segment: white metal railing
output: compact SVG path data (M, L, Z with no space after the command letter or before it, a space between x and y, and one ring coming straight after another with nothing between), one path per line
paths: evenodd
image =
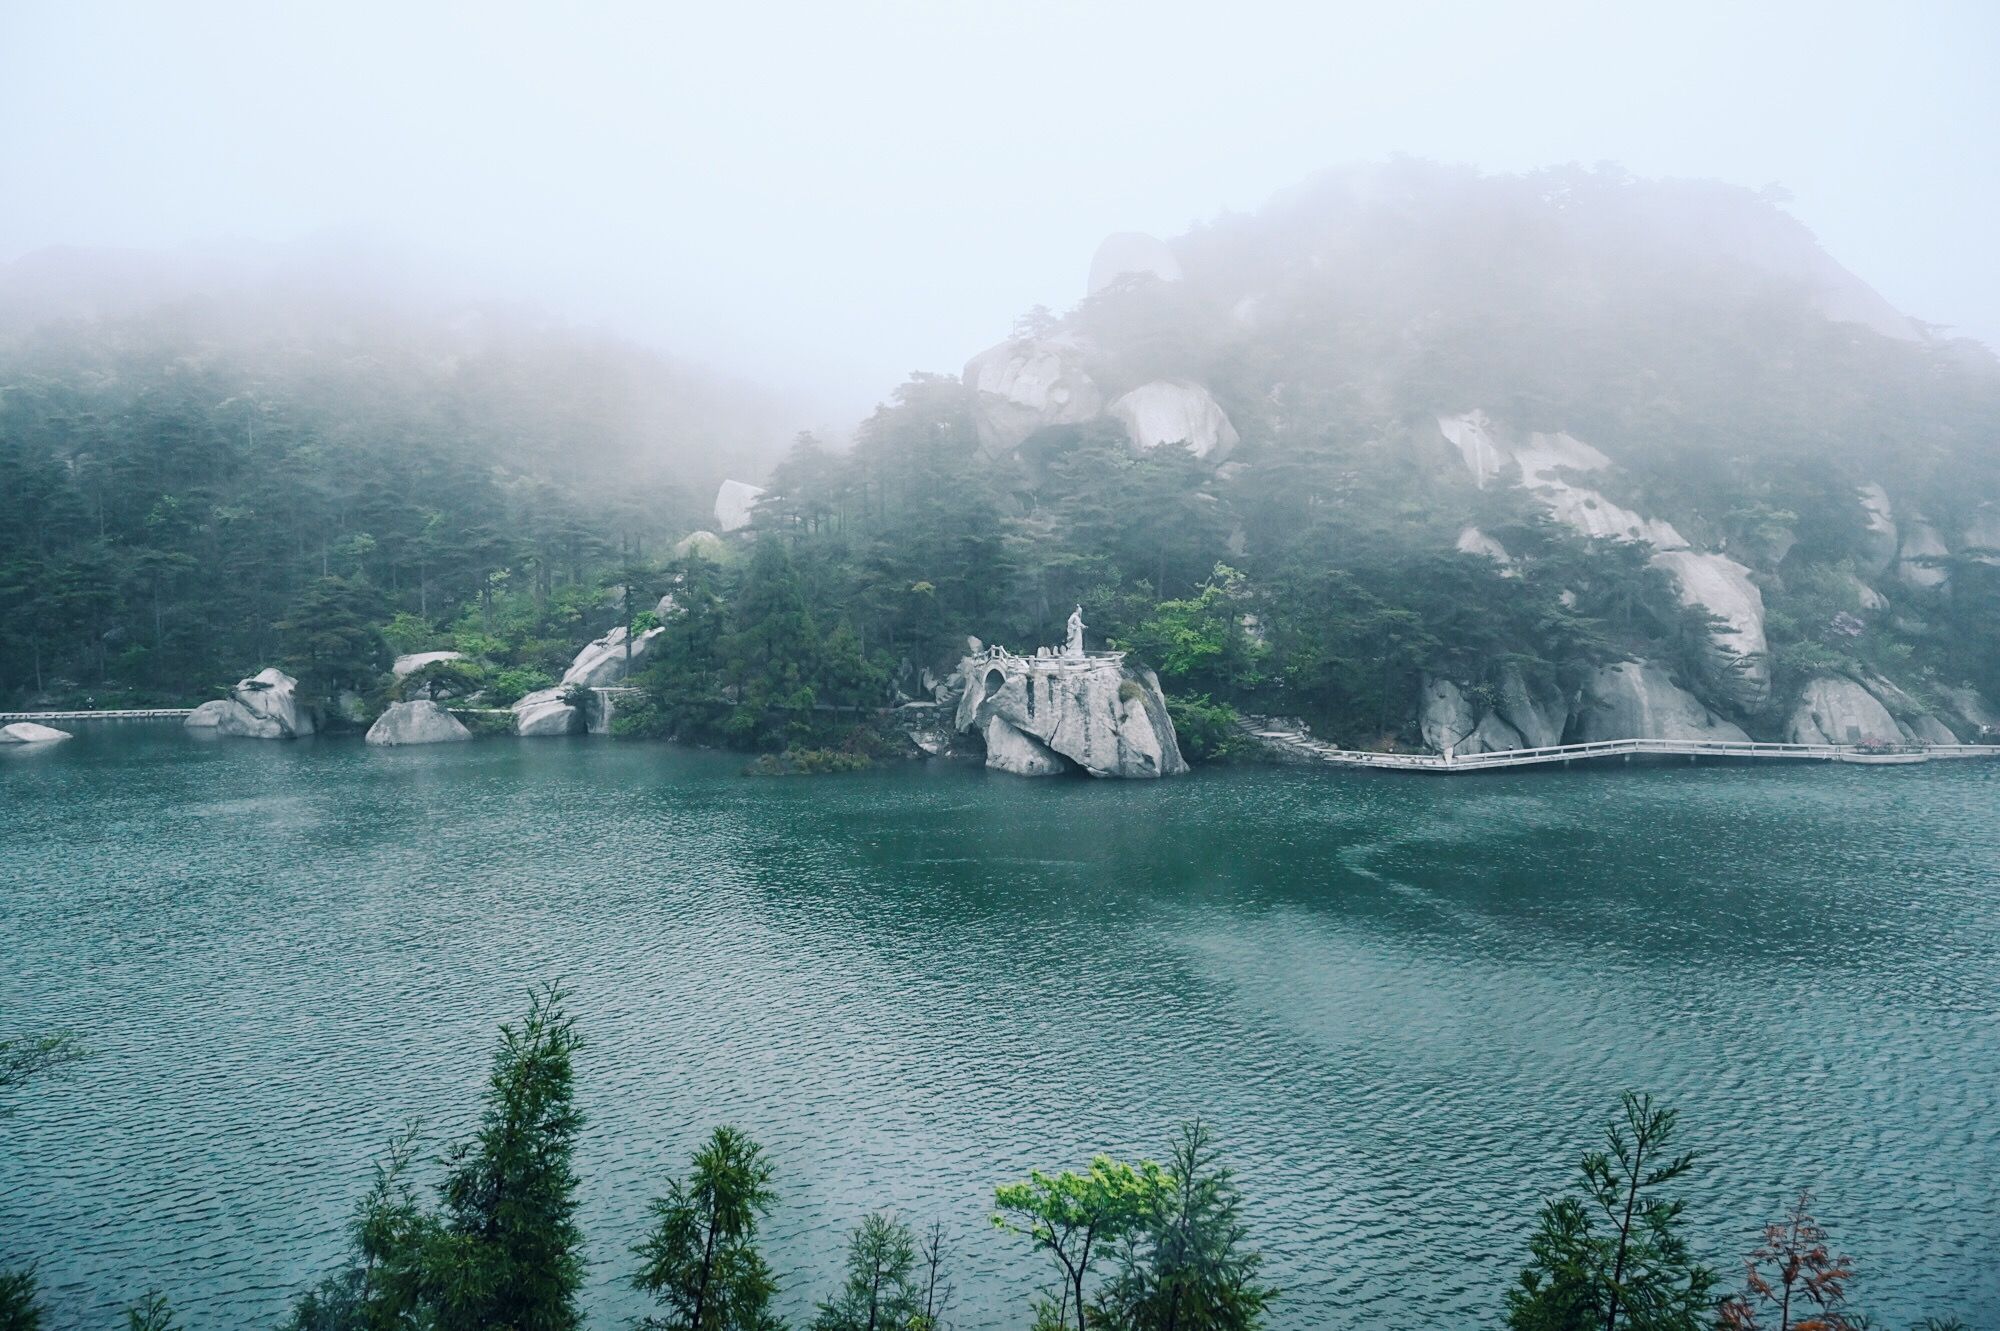
M1239 727L1253 737L1333 764L1447 772L1472 771L1488 768L1547 764L1594 758L1638 755L1699 756L1825 760L1907 754L1929 757L2000 757L2000 745L1932 744L1873 745L1867 744L1813 744L1753 741L1707 740L1620 739L1458 755L1386 753L1339 749L1302 732L1280 728L1267 718L1245 717Z
M152 709L122 709L21 712L0 712L0 724L19 722L41 722L57 720L145 719L180 718L190 715L194 708L156 708Z

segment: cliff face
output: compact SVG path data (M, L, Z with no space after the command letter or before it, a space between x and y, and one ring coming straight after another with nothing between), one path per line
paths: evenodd
M1147 778L1184 774L1187 769L1156 675L1126 666L1122 653L1024 657L991 651L963 659L958 670L965 682L957 705L956 724L961 731L978 731L986 741L988 766L1022 775L1047 775L1079 770L1098 777Z

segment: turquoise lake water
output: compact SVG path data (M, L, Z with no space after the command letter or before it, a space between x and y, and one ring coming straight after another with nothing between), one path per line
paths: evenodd
M192 1328L268 1326L339 1256L343 1226L388 1138L420 1116L430 1158L471 1123L495 1028L536 981L563 976L589 1043L578 1063L591 1325L616 1328L648 1306L624 1285L646 1204L715 1123L737 1123L764 1143L779 1172L768 1246L794 1320L832 1286L846 1229L874 1207L956 1232L954 1323L967 1331L1024 1325L1044 1264L984 1219L994 1184L1103 1151L1159 1155L1178 1120L1205 1115L1237 1168L1286 1327L1494 1326L1541 1196L1566 1182L1623 1088L1646 1089L1681 1109L1685 1142L1704 1153L1688 1195L1701 1251L1734 1278L1740 1254L1801 1185L1857 1266L1856 1303L1890 1326L1953 1312L1990 1326L2000 1289L2000 766L1620 768L1441 778L1272 768L1210 773L1165 783L1033 782L951 766L813 779L752 779L723 756L580 739L375 750L350 740L199 741L170 726L102 723L50 752L0 754L0 1032L69 1028L95 1056L0 1123L0 1263L37 1259L59 1326L97 1325L150 1286L167 1291Z

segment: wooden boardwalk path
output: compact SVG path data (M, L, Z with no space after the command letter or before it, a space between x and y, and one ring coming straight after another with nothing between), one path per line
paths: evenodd
M1708 758L1838 762L1871 765L1900 765L1941 759L2000 757L2000 745L1963 745L1913 744L1890 746L1778 743L1774 742L1625 739L1461 755L1386 753L1341 749L1313 738L1305 729L1268 718L1251 716L1239 719L1238 730L1281 757L1334 765L1451 774L1530 766L1566 765L1570 762L1634 757L1684 757L1693 762Z

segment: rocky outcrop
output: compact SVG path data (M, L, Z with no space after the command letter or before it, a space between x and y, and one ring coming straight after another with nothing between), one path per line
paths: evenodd
M1572 474L1605 470L1611 463L1600 451L1566 433L1534 433L1521 440L1492 421L1483 411L1436 418L1441 432L1455 448L1480 489L1517 472L1519 480L1556 519L1589 538L1644 541L1661 550L1684 549L1688 543L1671 523L1644 517L1609 500L1599 491L1576 484Z
M1599 668L1584 685L1571 724L1571 739L1577 743L1621 739L1704 740L1743 741L1749 738L1741 728L1714 713L1693 695L1673 682L1664 669L1650 662L1624 662Z
M1530 681L1520 666L1509 663L1501 671L1495 712L1521 738L1524 747L1537 748L1560 744L1566 727L1568 710L1566 702L1559 690L1552 685Z
M1012 730L1066 763L1060 770L1078 769L1100 777L1147 778L1181 774L1188 770L1153 672L1126 667L1122 653L1093 653L1088 655L1019 657L996 650L963 659L958 672L965 681L954 718L958 729L998 737L1000 749L988 748L988 765L1012 771L1034 768L1024 774L1049 774L1042 760L1029 757L1034 751L1016 743ZM998 718L1008 729L993 732L990 723Z
M522 737L540 737L569 735L584 731L585 719L580 709L565 702L566 690L560 686L529 693L516 702L513 708L515 735Z
M1033 433L1049 425L1080 423L1095 418L1103 408L1103 395L1083 369L1075 343L1054 338L1009 340L975 357L964 367L964 383L976 392L975 425L980 449L989 457L1001 457L1011 452Z
M1863 559L1870 572L1878 575L1886 572L1895 561L1899 544L1899 535L1890 500L1885 489L1878 483L1871 482L1858 488L1865 528Z
M1437 752L1458 755L1505 751L1528 747L1520 733L1491 711L1482 713L1456 682L1441 678L1427 678L1422 686L1419 719L1420 731L1427 746Z
M472 738L471 732L439 704L428 700L394 703L372 724L365 737L365 742L372 745L391 746L465 741Z
M1182 270L1178 260L1166 244L1150 234L1138 232L1119 232L1108 236L1100 243L1091 262L1088 281L1088 293L1094 294L1129 277L1144 276L1168 282L1181 281Z
M683 559L697 556L710 562L720 562L726 556L727 546L715 533L698 529L674 544L671 548L672 558Z
M1439 427L1481 488L1513 474L1554 518L1587 538L1645 542L1656 549L1652 562L1671 576L1683 604L1703 609L1720 619L1710 644L1704 681L1716 697L1745 711L1757 711L1769 702L1770 665L1763 598L1747 567L1724 554L1695 551L1672 523L1647 517L1612 502L1599 491L1578 483L1577 477L1609 468L1611 462L1600 451L1566 433L1533 433L1522 438L1496 424L1481 411L1437 418ZM1483 552L1484 535L1469 527L1460 535L1459 549Z
M414 653L398 656L393 663L392 672L395 677L400 679L437 662L465 660L463 654L456 651L432 651L434 652Z
M1888 710L1869 690L1855 680L1834 676L1821 676L1807 682L1784 728L1787 742L1813 744L1900 743L1908 737Z
M0 727L0 744L46 744L71 739L72 733L33 722L15 722Z
M1205 387L1185 380L1159 380L1138 387L1110 404L1109 414L1122 423L1133 446L1144 451L1165 445L1186 444L1198 457L1219 462L1240 442L1238 433Z
M1500 565L1506 576L1518 576L1512 556L1500 542L1475 526L1466 526L1458 533L1454 548L1461 553L1484 557Z
M312 715L298 703L296 679L275 668L268 668L235 684L230 698L211 701L196 707L183 724L190 729L212 729L221 735L266 739L288 739L315 733Z
M765 492L763 488L736 480L725 479L720 485L714 502L713 513L718 529L725 534L740 530L749 525L757 502Z
M1904 525L1896 567L1896 577L1907 585L1925 589L1940 587L1948 580L1948 570L1933 561L1947 558L1950 552L1933 526L1922 519L1913 519Z
M1712 632L1705 658L1705 679L1717 696L1748 713L1759 710L1769 701L1771 678L1764 605L1760 590L1751 579L1749 569L1724 555L1683 550L1659 552L1651 561L1674 577L1682 605L1697 607L1717 616L1722 623Z
M642 666L656 643L666 631L662 626L649 629L630 639L630 652L626 651L628 635L626 627L619 625L581 650L559 682L563 686L579 685L595 688L606 687L619 683L632 671Z
M1905 738L1914 742L1930 744L1953 744L1958 742L1958 737L1947 724L1931 713L1925 704L1886 677L1870 672L1863 676L1862 684L1890 713Z
M987 717L982 733L988 767L1023 776L1050 776L1073 770L1073 765L1052 751L1038 739L1015 728L997 714Z

